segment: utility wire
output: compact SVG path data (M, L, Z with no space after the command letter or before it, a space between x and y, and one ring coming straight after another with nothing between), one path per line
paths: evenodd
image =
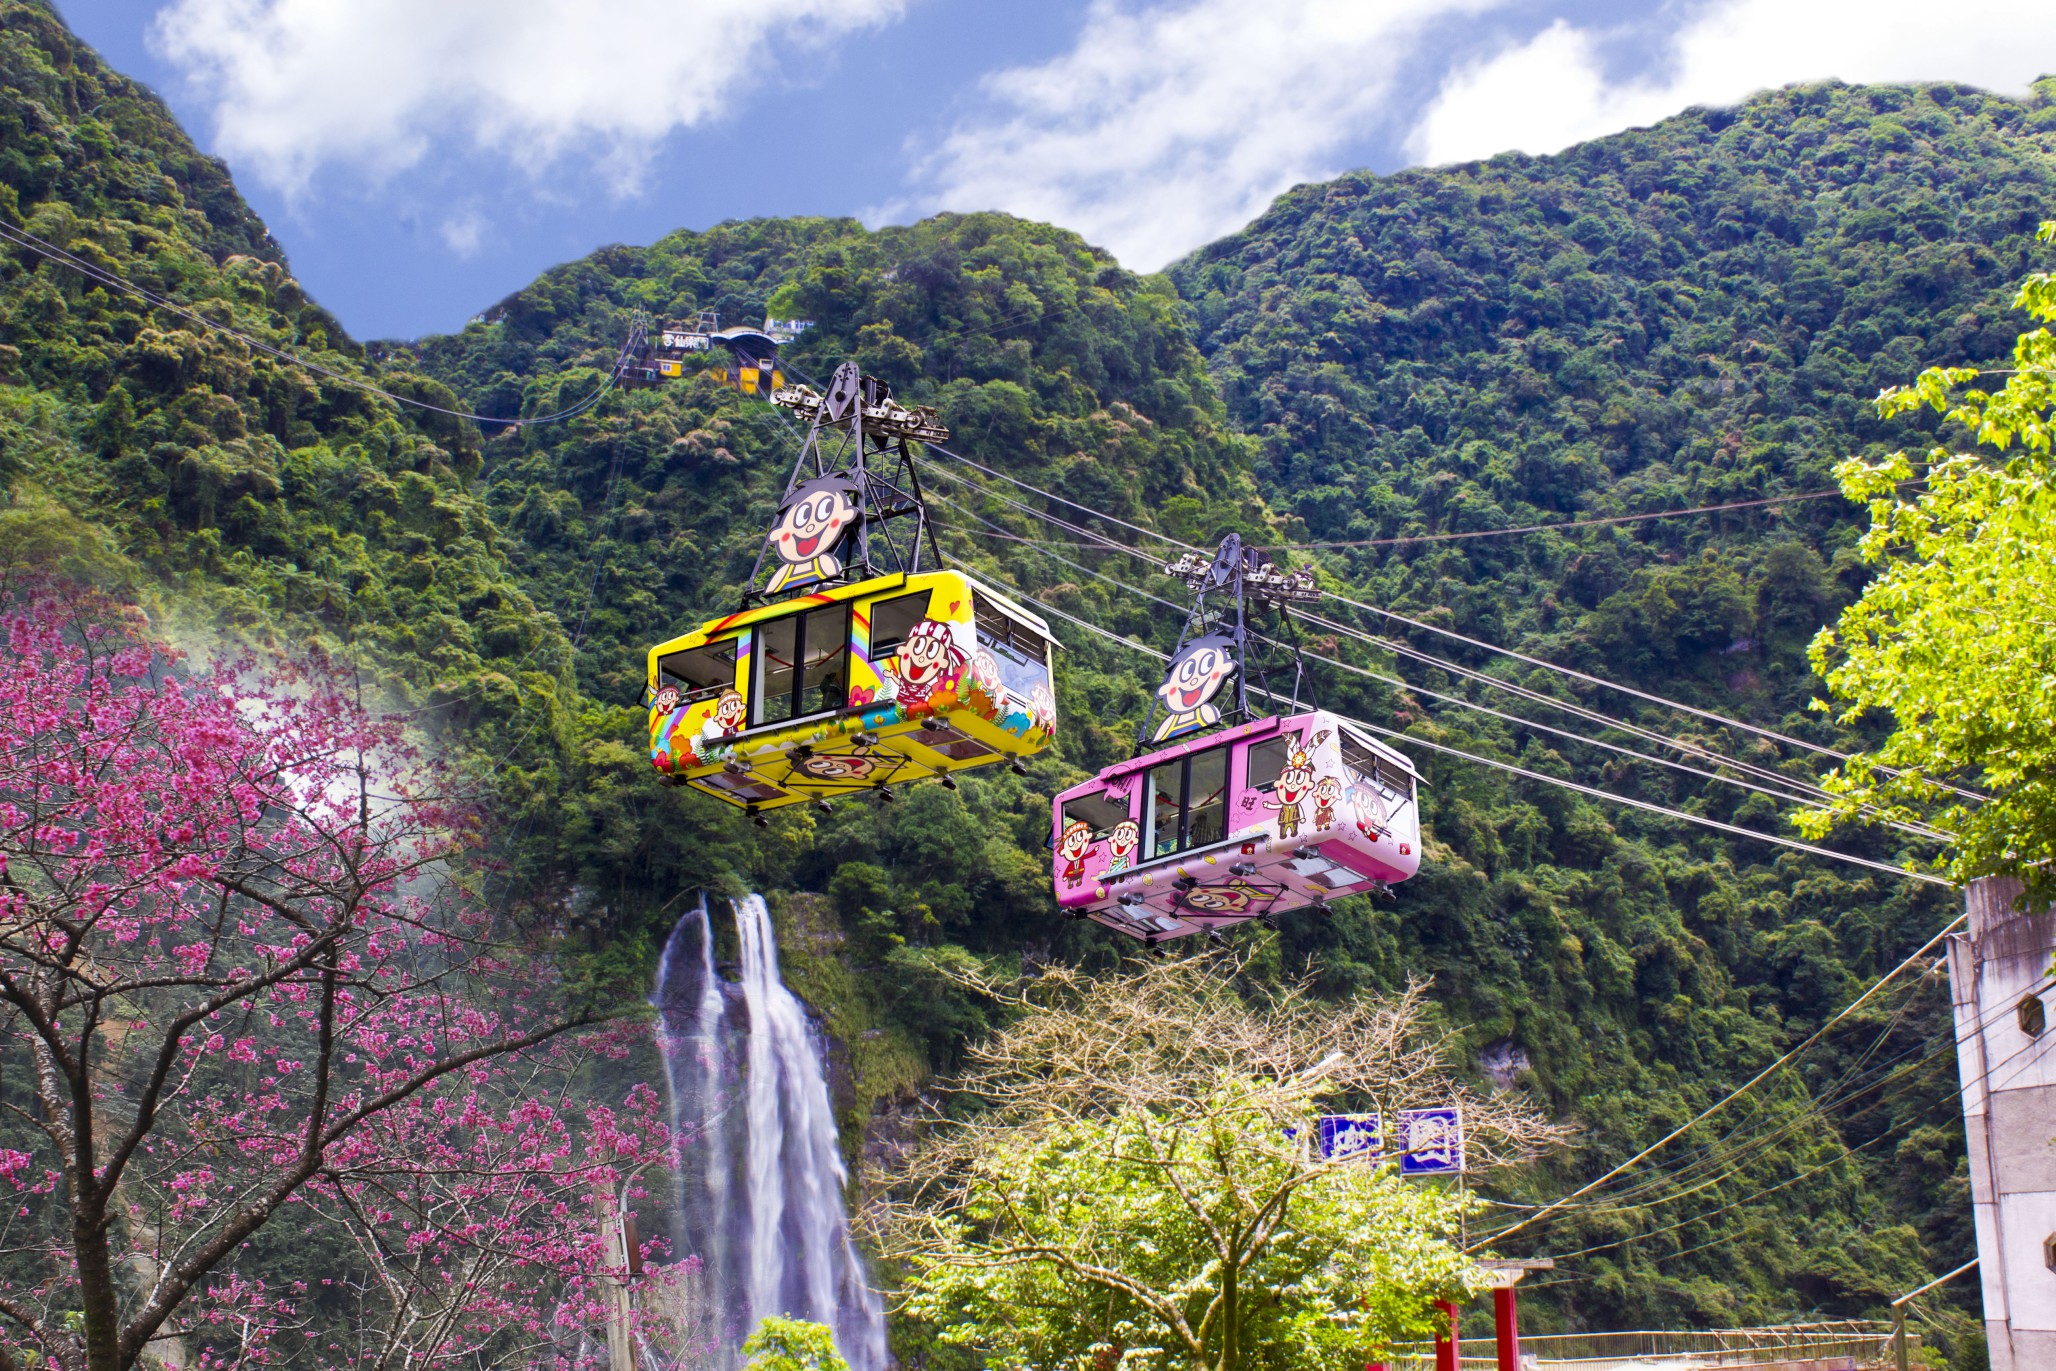
M529 418L492 416L444 407L388 391L360 377L334 369L212 319L193 308L158 295L93 262L25 231L0 221L0 240L35 254L108 287L137 298L297 368L398 404L473 422L515 426L565 421L592 408L616 385L622 370L618 359L601 385L577 403L553 413Z
M1668 510L1612 516L1599 516L1504 528L1416 534L1352 540L1326 540L1302 543L1258 545L1256 551L1293 551L1375 547L1500 537L1685 517L1736 510L1776 506L1841 496L1840 488Z

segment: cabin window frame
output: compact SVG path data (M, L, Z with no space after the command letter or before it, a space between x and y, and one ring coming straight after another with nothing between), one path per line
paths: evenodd
M849 684L851 606L847 600L813 605L793 613L769 618L752 626L752 661L747 702L750 733L781 728L847 711ZM807 711L801 709L810 686L807 678L812 670L806 660L812 629L816 622L840 623L832 654L822 662L840 658L842 689L840 703ZM767 647L769 632L791 624L793 661L790 670L791 684L776 697L766 691L765 684L772 674L772 659ZM763 717L767 701L775 698L783 698L791 712L775 720Z
M657 689L674 684L680 691L680 704L688 706L719 698L724 691L736 688L737 651L744 635L731 633L691 648L667 654L659 659ZM725 679L706 685L697 685L667 664L671 661L708 653L711 662L719 662L719 650L725 647L727 651L727 673Z
M1192 750L1143 769L1142 815L1139 826L1149 843L1149 856L1137 866L1173 859L1220 844L1228 840L1227 814L1234 774L1232 753L1236 744L1230 743ZM1218 819L1218 832L1197 843L1192 838L1192 781L1196 762L1218 757L1220 765L1219 786L1211 807ZM1167 850L1159 850L1157 785L1155 779L1160 770L1174 766L1178 769L1178 822L1174 846Z

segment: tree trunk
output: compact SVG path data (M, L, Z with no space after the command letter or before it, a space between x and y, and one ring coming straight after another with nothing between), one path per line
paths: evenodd
M73 1242L83 1314L87 1371L125 1371L119 1360L119 1305L106 1222L89 1212L76 1212L73 1223ZM101 1208L96 1205L80 1207L84 1211Z

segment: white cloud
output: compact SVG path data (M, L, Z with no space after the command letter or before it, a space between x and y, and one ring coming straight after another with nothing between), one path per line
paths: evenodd
M213 103L217 149L285 190L298 192L324 164L343 163L383 176L421 160L434 141L454 134L538 172L575 150L592 154L617 191L633 190L655 143L672 130L720 118L773 62L772 44L806 44L898 18L907 0L782 0L772 5L724 0L174 0L155 23L153 43Z
M1192 0L1140 9L1128 0L1095 0L1073 50L1044 64L999 71L982 84L1000 112L961 124L920 155L908 199L873 211L873 218L930 209L1002 209L1071 227L1133 267L1148 270L1246 223L1291 184L1334 174L1331 160L1389 106L1426 27L1441 17L1489 8L1499 0L1299 0L1291 6L1254 0Z
M1559 21L1538 35L1456 73L1445 81L1408 143L1419 162L1438 164L1487 157L1508 149L1538 154L1555 152L1580 141L1656 121L1693 105L1720 106L1735 103L1758 91L1794 82L1835 78L1854 83L1950 80L2015 93L2056 67L2056 6L2032 3L1956 14L1927 0L1713 0L1678 30L1662 70L1619 81L1606 77L1599 47L1609 35Z
M467 259L477 255L489 225L476 208L468 208L445 220L438 229L445 243L458 257Z

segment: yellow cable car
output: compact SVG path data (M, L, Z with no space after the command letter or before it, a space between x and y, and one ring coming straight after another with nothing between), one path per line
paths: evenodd
M649 650L650 758L666 776L752 811L864 792L890 799L892 785L953 773L1030 756L1048 747L1056 727L1050 668L1055 644L1043 619L954 569L878 576L729 615Z

